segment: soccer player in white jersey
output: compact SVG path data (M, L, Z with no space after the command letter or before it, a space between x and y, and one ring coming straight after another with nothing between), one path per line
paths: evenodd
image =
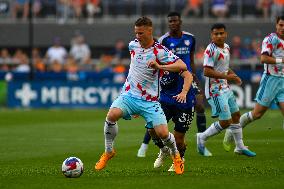
M135 23L135 30L136 40L129 42L129 49L131 56L131 61L129 73L126 81L119 96L112 104L107 115L104 127L105 145L105 151L95 166L96 171L104 168L109 160L115 155L115 151L113 148L113 143L118 131L118 127L117 122L120 118L129 119L134 115L140 115L145 119L148 128L153 128L158 136L171 151L171 155L173 160L176 174L182 174L184 171L184 164L177 149L175 139L172 133L168 132L167 121L165 115L158 101L159 95L159 81L160 71L181 72L179 73L187 72L190 74L187 70L186 64L170 51L153 39L153 34L152 21L146 17L140 17ZM177 99L184 101L186 97L185 95L178 95Z
M204 75L206 76L205 91L205 95L212 109L212 117L218 117L219 120L211 124L207 129L207 130L201 133L197 133L197 149L200 154L204 156L212 156L211 152L205 147L205 143L207 139L219 133L223 130L229 127L232 131L233 136L236 144L235 153L242 154L246 155L251 157L257 155L248 149L243 143L242 128L239 123L240 112L233 93L230 89L228 82L233 82L237 84L237 85L241 85L242 81L229 67L230 55L230 51L229 47L225 42L227 35L226 28L224 24L214 24L211 28L211 37L212 41L207 47L204 54Z
M260 60L264 65L264 73L263 73L259 88L256 95L256 104L253 110L246 113L242 115L240 119L240 123L243 128L249 123L253 122L255 120L260 119L269 108L272 102L276 102L281 110L283 117L284 115L284 54L284 15L280 16L276 19L276 33L272 33L265 37L262 43L262 48ZM227 129L224 139L224 147L230 149L231 145L231 131Z

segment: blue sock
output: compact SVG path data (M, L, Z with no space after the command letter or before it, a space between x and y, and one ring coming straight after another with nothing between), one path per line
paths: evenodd
M151 137L148 131L146 130L143 141L144 144L149 144L149 143L151 139Z

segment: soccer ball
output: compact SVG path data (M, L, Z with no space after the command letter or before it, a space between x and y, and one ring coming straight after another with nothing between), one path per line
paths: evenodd
M81 160L79 158L75 157L69 157L63 162L62 167L62 172L64 175L65 176L69 178L75 178L80 177L83 173L83 164Z

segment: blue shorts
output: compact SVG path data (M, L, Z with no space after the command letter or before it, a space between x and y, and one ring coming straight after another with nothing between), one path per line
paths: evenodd
M228 91L220 95L215 97L211 97L208 99L207 99L209 104L210 104L212 112L212 117L217 118L215 117L219 117L219 120L227 120L231 119L231 114L232 114L239 111L239 108L236 102L235 96L231 90Z
M111 108L118 108L122 110L123 112L123 118L129 120L130 120L132 115L138 115L142 116L145 120L147 124L146 125L147 128L153 128L156 126L163 124L167 125L167 122L166 117L163 111L159 102L155 102L147 101L140 99L124 95L121 95L112 103Z
M257 103L261 105L266 107L270 107L271 103L274 101L275 103L284 102L284 78L265 74L263 74L260 84L260 86L257 92L255 100L257 101Z

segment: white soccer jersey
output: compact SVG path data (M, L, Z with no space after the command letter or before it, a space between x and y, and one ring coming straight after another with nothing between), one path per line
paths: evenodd
M262 49L261 53L263 54L267 54L269 56L276 58L284 58L284 40L278 37L279 36L275 33L271 33L271 34L264 38L264 39L262 43ZM264 73L280 77L284 77L284 64L282 63L280 64L264 64Z
M215 45L214 43L210 43L207 47L204 53L204 61L203 66L212 68L216 71L227 74L229 70L230 53L230 49L228 45L226 44L225 43L224 48L220 48ZM229 90L229 86L226 79L218 79L206 77L205 88L205 95L207 99L211 97L212 96L217 96Z
M150 101L157 101L159 97L159 89L160 91L159 82L159 71L151 68L147 67L147 63L151 60L156 60L160 64L170 64L175 62L179 58L166 48L156 41L153 46L146 49L142 48L138 40L136 40L129 42L129 49L131 56L131 61L129 73L126 80L121 93L122 95L126 95L145 100Z

